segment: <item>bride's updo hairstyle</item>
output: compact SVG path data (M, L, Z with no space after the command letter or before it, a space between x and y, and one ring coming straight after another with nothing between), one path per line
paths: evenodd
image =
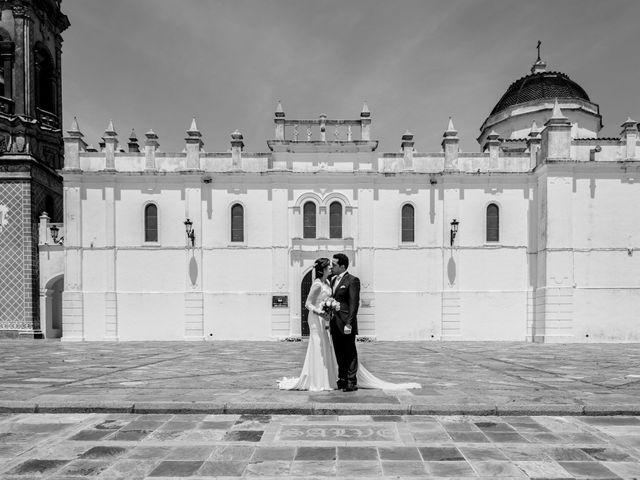
M324 257L316 260L314 264L315 278L321 278L326 267L330 265L330 263L331 263L329 259Z

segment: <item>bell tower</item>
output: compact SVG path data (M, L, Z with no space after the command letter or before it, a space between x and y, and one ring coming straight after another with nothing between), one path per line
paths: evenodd
M62 222L62 178L57 171L63 167L61 73L62 32L69 27L68 17L61 12L60 0L0 0L0 337L40 337L42 333L39 315L38 220L45 211L53 222Z

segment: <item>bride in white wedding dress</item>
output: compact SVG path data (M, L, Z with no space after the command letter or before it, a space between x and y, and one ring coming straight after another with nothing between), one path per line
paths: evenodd
M322 306L324 301L331 296L332 290L328 281L331 262L326 258L317 259L314 266L316 276L304 306L309 310L308 320L310 333L306 355L300 376L291 378L285 377L278 381L279 388L283 390L303 390L314 391L333 390L337 389L338 366L329 330L325 328L325 318ZM387 382L376 377L367 370L360 361L357 373L357 388L392 390L399 390L421 388L419 383L395 383Z

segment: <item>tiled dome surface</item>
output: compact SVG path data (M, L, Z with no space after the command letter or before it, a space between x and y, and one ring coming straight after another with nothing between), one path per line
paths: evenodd
M506 92L492 110L490 116L498 113L514 105L536 100L560 98L576 98L588 101L591 101L583 88L573 81L565 74L558 72L547 72L546 71L536 73L523 77L511 84Z

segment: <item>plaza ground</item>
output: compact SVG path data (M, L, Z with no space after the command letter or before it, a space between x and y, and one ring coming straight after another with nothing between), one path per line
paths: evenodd
M640 478L640 421L639 417L545 416L383 416L351 415L347 416L160 414L95 414L17 414L0 416L0 480L41 478L58 480L90 477L104 479L235 478L260 477L274 479L307 478L404 478L599 479Z
M422 383L423 389L393 392L361 389L355 393L278 391L276 382L280 377L297 375L304 359L307 342L104 342L67 343L55 341L1 341L0 346L0 413L221 413L244 414L397 414L555 415L640 414L640 344L564 344L560 345L498 342L388 342L358 343L359 359L376 375L389 381Z
M521 343L359 342L360 359L375 374L390 381L417 381L424 386L419 391L285 392L277 390L276 379L297 374L304 358L306 342L118 343L64 343L52 341L0 341L0 480L99 478L103 479L236 478L377 478L625 479L640 478L640 354L635 344L542 345Z

